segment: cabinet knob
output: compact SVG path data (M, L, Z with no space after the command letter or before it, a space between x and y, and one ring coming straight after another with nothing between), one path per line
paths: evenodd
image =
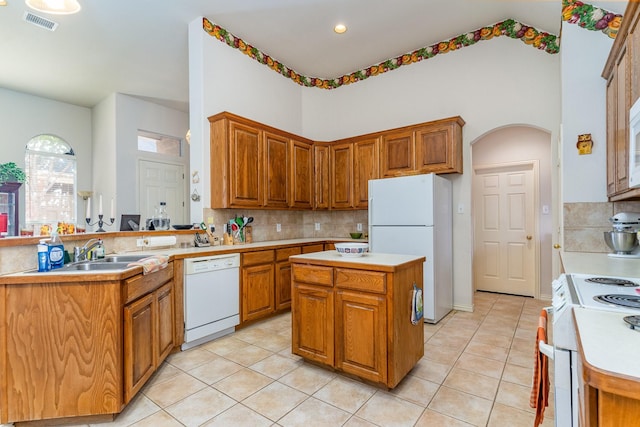
M554 250L555 249L558 249L562 247L560 245L556 243L556 244L553 245Z
M531 235L527 235L526 238L528 240L532 240L532 236Z

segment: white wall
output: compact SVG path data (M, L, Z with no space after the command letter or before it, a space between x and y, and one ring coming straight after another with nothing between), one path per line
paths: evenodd
M454 214L454 305L459 308L467 308L472 306L472 250L470 144L486 133L506 125L523 124L543 129L551 133L552 140L556 142L560 121L560 105L559 56L539 51L517 40L501 37L414 64L333 91L325 91L309 88L303 89L303 135L311 139L328 140L452 116L459 115L467 122L463 129L464 163L465 173L453 178L453 207L463 206L464 214Z
M117 124L116 115L116 94L112 94L93 107L93 155L92 164L93 182L91 202L91 223L98 221L98 204L99 196L103 195L103 212L107 213L105 221L109 215L111 198L115 198L118 167L116 160L116 128ZM115 225L103 228L108 231L118 230ZM95 226L88 229L95 230L99 227ZM115 201L116 207L119 203Z
M574 24L563 23L561 53L562 105L562 182L563 202L606 202L606 81L600 76L614 40L596 31L587 31ZM593 141L593 155L578 155L576 145L579 134L591 133Z
M60 137L70 144L76 154L77 164L78 190L91 189L92 176L91 171L92 143L91 126L91 113L90 109L6 89L0 87L0 116L2 120L0 127L0 144L2 154L0 158L0 163L14 162L24 170L25 164L25 148L28 141L35 136L41 134L53 134ZM77 197L77 218L80 223L84 215L82 198ZM21 206L24 206L24 186L21 192ZM20 222L24 222L24 209L22 209Z

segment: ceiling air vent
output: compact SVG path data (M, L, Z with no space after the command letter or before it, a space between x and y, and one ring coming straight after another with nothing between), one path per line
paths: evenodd
M26 11L24 15L24 20L36 26L46 29L50 31L55 31L58 25L59 24L55 22L34 14L30 12Z

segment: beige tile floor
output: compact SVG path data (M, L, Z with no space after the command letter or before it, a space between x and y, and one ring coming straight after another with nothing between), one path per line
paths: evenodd
M534 413L528 404L533 367L535 332L540 311L548 302L527 298L477 292L474 297L475 311L471 313L454 311L436 325L425 324L425 355L403 381L392 392L376 388L304 362L290 353L291 315L287 313L184 352L171 355L142 391L115 421L97 426L337 426L357 427L372 426L468 426L513 427L533 425ZM553 426L553 395L551 395L543 427Z

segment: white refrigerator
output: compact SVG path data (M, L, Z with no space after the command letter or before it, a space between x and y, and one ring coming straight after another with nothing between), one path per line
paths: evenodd
M430 174L417 175L373 180L369 180L369 209L368 213L369 229L370 252L417 255L425 256L423 293L425 322L436 323L453 309L452 219L452 187L450 181L438 175Z

